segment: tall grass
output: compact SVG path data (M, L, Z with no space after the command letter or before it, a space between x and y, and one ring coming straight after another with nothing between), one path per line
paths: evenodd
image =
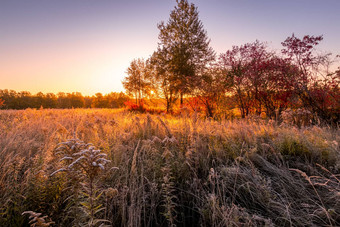
M203 118L196 114L187 114L182 116L134 114L128 112L112 110L87 110L83 109L65 110L36 110L29 109L21 111L4 110L0 114L0 226L29 226L29 216L20 214L27 211L48 215L49 222L54 222L54 226L98 226L102 223L114 226L272 226L340 226L340 135L338 129L312 126L299 128L292 126L278 125L274 122L259 119L253 120L225 120L215 121ZM53 175L54 171L66 169L75 161L77 156L67 156L72 146L60 153L60 144L70 139L80 140L92 144L105 159L105 168L95 169L95 176L87 174L81 165L71 171L61 171ZM89 147L80 147L78 153ZM85 165L93 166L93 160Z

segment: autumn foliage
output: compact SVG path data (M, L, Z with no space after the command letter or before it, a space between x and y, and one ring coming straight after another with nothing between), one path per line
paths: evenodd
M124 103L125 107L129 110L134 111L145 112L145 110L144 105L142 101L138 104L134 103L136 102L131 101L127 101L125 102Z
M128 94L132 94L138 104L139 100L156 98L165 100L164 107L168 113L174 113L174 109L186 107L195 111L203 111L207 117L218 118L235 108L239 109L240 117L245 118L252 115L265 116L271 119L282 120L281 114L288 109L303 109L309 112L320 122L336 125L339 120L340 113L339 92L339 71L335 72L328 71L333 60L330 54L318 54L314 48L323 40L323 36L316 36L306 35L300 39L293 34L282 42L282 51L271 50L265 42L257 41L237 46L234 46L217 57L210 45L210 41L198 16L198 10L194 5L185 0L180 0L171 13L167 23L162 21L158 26L159 30L159 43L156 51L146 60L141 59L133 60L127 70L128 75L124 80L123 84ZM133 108L128 104L129 109Z
M171 113L178 98L182 98L180 107L187 107L194 111L204 112L209 117L215 117L219 114L230 110L235 107L238 109L242 118L252 115L264 115L270 119L282 120L281 115L287 108L296 109L301 108L313 114L314 123L318 120L330 124L336 124L339 120L340 112L339 93L339 86L340 80L339 71L331 72L326 69L331 63L330 54L319 55L315 51L315 47L323 40L322 36L312 36L306 35L301 39L293 35L282 42L283 48L280 53L269 49L266 43L258 41L234 47L219 56L216 61L211 61L195 73L195 83L188 82L190 79L183 77L182 79L188 81L183 104L181 91L175 89L178 78L171 76L171 71L166 71L166 62L160 59L163 53L159 52L146 61L153 70L148 71L148 80L154 81L152 89L166 100L166 111ZM159 74L168 76L163 77Z

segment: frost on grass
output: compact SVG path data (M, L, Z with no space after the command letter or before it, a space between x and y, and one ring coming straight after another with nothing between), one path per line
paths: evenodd
M51 225L55 223L51 221L49 222L48 223L46 219L49 217L46 215L41 217L42 213L38 213L33 211L26 211L22 213L22 215L29 214L29 218L30 220L29 222L30 226L35 227L46 227Z
M53 172L51 175L61 172L67 171L71 171L74 169L81 170L85 172L94 171L98 169L104 170L106 164L111 161L105 158L107 155L94 147L91 143L87 144L80 140L76 139L70 139L69 141L63 142L59 144L56 150L58 154L63 156L59 161L63 163L63 167Z
M100 201L101 193L97 188L96 183L102 171L105 170L105 165L111 161L106 159L107 155L100 150L95 148L92 144L87 144L77 139L72 139L60 144L57 149L59 154L64 156L59 160L63 167L52 173L51 175L61 172L66 172L69 179L74 179L70 183L74 185L72 188L72 194L82 194L83 196L78 198L71 206L76 206L77 210L82 211L83 215L77 219L73 220L75 225L80 224L82 227L86 222L88 226L97 226L100 224L108 223L108 221L103 219L97 219L96 214L104 210ZM79 189L78 185L81 185L81 189Z

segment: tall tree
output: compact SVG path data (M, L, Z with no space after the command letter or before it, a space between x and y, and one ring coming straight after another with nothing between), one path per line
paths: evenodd
M209 62L213 60L215 56L215 53L209 45L210 41L201 21L199 20L197 7L192 3L190 3L186 0L177 0L177 6L171 11L169 21L165 24L163 20L158 26L159 30L160 30L159 37L160 42L158 48L158 52L163 54L168 71L172 74L171 82L181 97L181 104L183 104L183 95L188 94L196 87L197 76L200 75Z
M218 104L220 103L220 99L224 96L231 84L227 77L223 73L220 67L216 66L208 68L204 74L203 73L199 82L200 83L198 89L195 89L195 95L202 104L203 104L207 117L213 117L218 109Z
M231 50L229 50L225 53L220 55L219 61L223 72L228 79L231 86L231 91L237 99L238 106L240 110L242 118L246 117L250 112L254 106L254 97L253 93L257 90L252 86L256 83L255 88L258 84L259 78L253 76L251 72L253 72L252 68L253 64L253 58L251 53L253 49L256 49L257 43L251 44L248 43L241 46L233 46Z
M129 67L127 71L128 76L124 78L123 85L129 95L133 95L135 97L137 105L141 105L141 102L145 95L149 93L150 87L150 80L149 82L150 77L147 70L146 66L146 62L142 59L136 59L131 62Z
M166 103L166 110L167 112L171 112L174 104L177 99L175 85L171 82L174 81L174 75L169 71L167 67L165 58L166 56L163 52L163 51L159 49L159 50L154 52L150 59L150 67L153 67L153 88L156 92L157 96L165 99Z

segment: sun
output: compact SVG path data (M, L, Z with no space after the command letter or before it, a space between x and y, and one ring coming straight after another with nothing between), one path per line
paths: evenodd
M125 68L123 67L119 67L112 65L114 66L102 66L97 68L99 69L92 71L94 72L90 74L91 78L89 81L88 87L89 87L92 93L95 92L100 92L104 94L109 93L113 91L122 91L124 90L121 82L123 79L125 75Z

